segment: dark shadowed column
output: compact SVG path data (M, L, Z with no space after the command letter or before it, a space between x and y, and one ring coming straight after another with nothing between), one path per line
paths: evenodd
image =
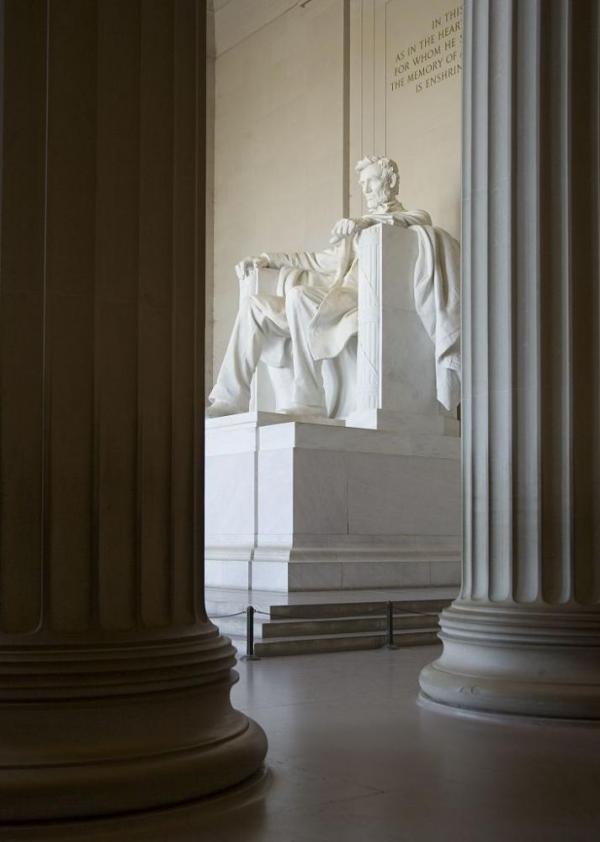
M147 808L197 798L240 782L261 767L267 744L261 729L229 705L234 650L205 616L202 573L204 172L204 3L197 0L6 0L0 4L3 43L1 72L0 449L0 821L73 816Z
M464 569L461 595L442 616L443 655L420 675L424 695L444 704L479 710L562 717L600 717L600 318L599 239L600 3L596 0L468 0L465 4L465 63L463 161L463 351L464 361L463 432Z

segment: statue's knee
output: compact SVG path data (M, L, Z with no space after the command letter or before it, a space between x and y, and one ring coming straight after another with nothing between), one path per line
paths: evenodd
M298 306L305 300L306 296L305 292L302 286L294 286L287 291L286 296L286 307L289 308Z
M252 294L244 297L240 303L240 310L241 310L249 314L253 314L261 311L263 305L258 294Z

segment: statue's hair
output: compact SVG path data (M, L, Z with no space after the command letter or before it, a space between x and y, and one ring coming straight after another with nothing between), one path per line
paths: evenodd
M386 156L372 155L361 159L356 165L355 169L358 174L367 167L373 164L377 164L383 177L390 186L390 192L394 195L398 194L399 186L399 172L396 162ZM392 187L391 181L395 181ZM395 175L395 179L391 178Z

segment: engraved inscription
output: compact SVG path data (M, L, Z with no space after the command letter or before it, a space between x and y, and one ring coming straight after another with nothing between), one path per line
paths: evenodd
M431 21L428 31L396 51L389 84L392 92L407 89L419 94L460 74L462 67L462 22L463 11L462 6L458 5L435 17Z

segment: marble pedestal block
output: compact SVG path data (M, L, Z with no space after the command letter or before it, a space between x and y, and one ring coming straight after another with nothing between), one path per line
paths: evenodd
M291 591L451 585L459 584L460 498L459 439L452 436L420 434L409 431L395 433L346 427L342 422L328 421L317 423L274 413L244 413L206 421L206 586Z

